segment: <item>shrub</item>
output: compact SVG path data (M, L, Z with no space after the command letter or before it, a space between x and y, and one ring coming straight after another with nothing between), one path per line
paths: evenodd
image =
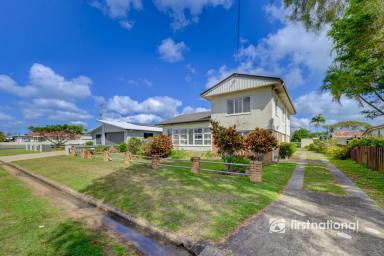
M93 141L88 141L84 144L87 146L93 146L94 142L93 144Z
M190 152L183 150L172 150L171 153L170 157L173 159L187 159L191 157L192 156L191 152Z
M291 157L296 150L296 145L292 143L282 142L279 147L279 154L281 158L287 158Z
M143 147L143 140L139 138L135 137L133 137L129 139L127 144L128 148L128 151L133 154L138 155L136 154L141 155L143 152L142 145Z
M126 143L122 143L118 145L119 149L119 152L127 152L128 147Z
M95 151L100 153L101 152L108 151L109 149L109 147L107 146L97 146L95 149Z
M215 121L211 121L212 129L212 133L213 141L214 145L218 148L218 152L222 158L223 159L228 156L232 156L238 151L242 149L243 145L243 137L237 132L236 127L237 126L233 126L226 128L219 125L219 122Z
M327 147L325 151L325 154L334 159L339 159L344 160L349 158L349 149L345 146L341 146L333 145L328 147Z
M245 164L249 164L249 160L243 156L228 156L223 159L225 163L232 163ZM248 167L246 166L230 165L226 165L228 171L245 172Z
M144 147L144 151L147 156L159 155L161 157L168 157L171 153L173 146L171 137L166 135L159 135L148 139Z
M350 150L351 149L357 146L369 146L384 147L384 139L380 138L368 137L364 137L359 139L354 139L348 142L347 146Z
M250 156L251 158L255 158L259 161L263 159L263 155L266 153L271 151L277 147L277 139L273 136L272 131L264 129L258 128L255 129L248 134L247 135L244 141L246 149L254 153L254 156Z

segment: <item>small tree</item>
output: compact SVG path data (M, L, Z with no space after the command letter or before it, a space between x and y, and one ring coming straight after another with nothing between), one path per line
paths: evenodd
M0 131L0 142L4 142L5 141L5 137L4 133Z
M318 132L320 125L320 124L325 123L325 119L323 115L321 114L319 114L313 117L312 118L310 122L311 123L312 123L316 126L317 130L317 132Z
M256 129L250 132L245 138L245 148L255 154L253 155L255 156L251 156L251 158L255 158L260 161L262 161L265 153L269 152L276 148L278 146L277 139L273 136L272 131L264 129L258 128L256 128Z
M299 129L294 131L291 139L292 142L299 142L302 140L300 139L306 138L310 138L311 136L311 132L308 130L304 128L299 128Z
M159 135L148 139L147 143L145 145L144 150L146 155L149 156L158 155L161 157L166 157L170 155L173 147L171 137L166 135Z
M138 154L143 151L142 150L143 140L139 138L135 137L133 137L129 139L128 144L128 151L133 154Z
M238 151L242 149L243 145L243 137L237 132L236 127L237 126L233 126L226 128L219 125L219 122L215 121L211 121L212 131L213 142L216 147L218 148L218 153L221 155L222 159L226 159L228 157L232 157Z
M83 128L82 126L74 125L69 125L65 124L63 125L49 125L42 127L32 127L34 126L29 127L29 130L34 134L42 137L54 144L54 146L59 147L57 146L62 146L68 141L80 137L83 132Z

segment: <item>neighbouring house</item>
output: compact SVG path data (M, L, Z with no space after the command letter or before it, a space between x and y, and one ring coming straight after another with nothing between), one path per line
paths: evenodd
M276 77L261 76L255 75L234 73L220 82L201 93L201 97L211 102L211 111L180 115L168 120L159 123L159 126L163 127L165 134L172 136L173 145L176 149L191 150L208 151L212 150L212 142L210 126L210 121L213 120L219 121L222 126L228 127L234 125L241 133L245 134L257 127L272 130L279 142L290 142L290 116L296 113L294 106L289 96L283 80Z
M371 137L383 137L384 135L384 124L382 125L380 125L372 127L366 130L362 135L362 136Z
M123 143L128 141L130 137L146 138L161 134L164 130L160 127L146 126L129 123L125 122L109 120L98 120L101 124L100 126L93 130L88 133L92 135L92 138L95 145L106 145L106 146Z
M362 132L360 131L336 131L332 133L331 134L331 139L337 140L337 143L340 145L344 145L348 144L349 141L355 138L358 138L362 136Z

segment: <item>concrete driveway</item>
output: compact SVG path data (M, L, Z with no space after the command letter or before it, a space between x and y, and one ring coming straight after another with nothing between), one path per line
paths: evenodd
M10 162L15 161L32 159L41 158L47 157L64 155L64 151L54 151L50 152L37 153L29 154L22 154L18 155L4 156L0 157L0 160L4 162Z
M303 177L304 161L297 167L282 197L251 220L230 237L221 245L221 249L231 250L234 255L354 255L358 256L365 255L384 255L384 210L376 205L363 191L358 188L342 173L326 161L327 166L347 192L349 196L335 196L327 194L303 190ZM348 225L347 229L337 229L338 224ZM327 224L332 227L327 229Z

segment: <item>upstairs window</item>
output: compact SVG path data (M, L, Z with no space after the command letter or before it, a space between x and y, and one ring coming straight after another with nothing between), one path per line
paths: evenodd
M243 96L245 97L241 97L227 100L227 114L231 114L246 113L250 112L250 101L251 97L249 96Z

